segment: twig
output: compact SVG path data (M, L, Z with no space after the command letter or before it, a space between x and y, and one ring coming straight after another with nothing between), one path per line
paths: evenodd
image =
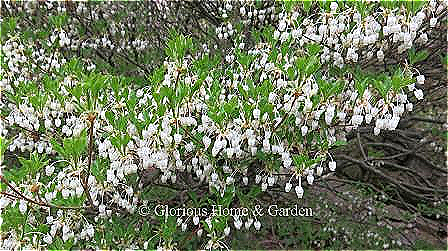
M415 116L411 116L409 117L404 121L408 121L413 120L425 122L439 124L443 124L448 122L440 120L439 120L428 118L421 117Z
M399 181L397 181L394 179L385 174L381 171L371 166L364 161L359 160L353 158L346 155L339 155L338 157L358 164L368 170L378 175L394 185L395 187L399 188L410 195L417 199L433 201L436 199L426 197L426 196L421 195L405 187L406 183Z
M17 194L18 195L8 193L6 192L0 192L0 194L18 199L23 199L29 202L40 206L53 208L62 209L74 209L72 210L86 209L90 207L70 207L53 205L48 203L40 202L39 202L27 197L8 182L8 180L2 176L0 176L0 180L10 188L13 192Z
M364 159L365 162L368 158L363 148L361 141L359 130L357 132L357 138L358 144Z
M294 95L294 98L290 108L288 112L285 112L285 113L282 119L278 124L273 130L273 132L276 132L277 130L286 119L291 111L293 107L298 96L299 95Z
M427 185L431 187L435 187L436 186L431 183L425 178L417 171L413 169L405 167L395 163L388 161L384 161L384 164L401 170L410 172L420 177Z
M377 142L368 142L367 145L378 146L389 147L399 151L406 152L409 154L410 154L414 153L414 151L410 151L404 148L397 146L393 144ZM445 174L445 177L448 170L448 169L439 167L433 163L424 156L418 153L415 153L415 155L416 156L425 162L430 165L435 169Z
M89 136L89 140L88 159L88 164L87 171L84 175L83 184L84 192L85 192L89 202L91 206L94 206L93 201L90 195L90 193L88 187L88 178L90 174L92 160L93 146L93 133L94 123L96 116L93 113L89 114L88 119L90 121Z

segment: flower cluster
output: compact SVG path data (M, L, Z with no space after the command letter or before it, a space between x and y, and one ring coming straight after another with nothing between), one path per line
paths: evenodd
M390 59L393 53L402 54L426 44L431 40L431 29L441 24L437 16L445 11L446 3L430 1L416 11L379 7L372 12L360 12L355 4L336 2L311 4L320 6L312 15L307 3L279 3L261 7L252 2L245 3L225 1L219 10L221 23L215 27L215 37L197 51L191 39L180 34L168 40L164 62L145 78L144 84L136 84L139 78L115 75L97 61L83 58L81 52L95 51L102 60L113 67L112 55L139 68L139 75L148 73L146 56L131 58L123 54L133 49L137 55L152 46L151 39L130 31L144 28L137 24L110 22L103 37L84 38L81 33L91 34L92 30L79 31L76 27L85 27L80 17L67 22L64 15L55 15L53 21L58 27L47 33L38 44L10 35L2 39L1 88L6 94L2 101L1 136L10 140L8 150L13 153L29 152L32 164L21 164L29 169L24 176L10 182L6 192L20 192L27 200L21 199L18 204L19 211L34 218L30 200L50 208L44 222L48 228L39 231L41 238L28 241L30 247L51 246L56 238L78 242L92 240L98 230L95 224L108 221L106 216L136 214L137 205L148 203L142 196L143 176L149 170L158 170L154 183L165 185L201 184L220 201L238 200L235 194L241 187L254 187L263 192L278 186L287 193L294 192L299 200L306 195L305 188L327 172L334 172L337 167L330 150L344 141L347 133L367 125L376 136L383 130L396 130L402 116L413 110L413 102L423 99L424 76L405 60ZM195 216L176 219L174 226L182 231L194 228L199 239L207 231L206 247L218 248L226 245L220 240L230 235L232 226L237 230L260 230L262 223L255 217L202 218ZM78 16L88 15L101 28L101 21L114 19L125 6L102 3L110 12L92 11L83 3L78 3L73 13ZM2 248L15 248L18 237L14 229L7 240L2 240ZM13 208L17 202L13 197L1 197L1 209ZM69 11L64 7L47 2L46 7L60 14ZM207 48L218 48L215 41L228 43L222 55ZM382 68L392 64L397 67L373 73L368 68L373 65ZM161 246L168 247L174 245L172 239L159 237ZM82 211L87 208L93 211L95 218L84 218ZM32 14L36 11L35 3L27 3L25 9ZM164 11L169 3L157 2L154 8ZM8 174L4 176L14 180L14 175ZM130 16L130 20L137 20L139 16Z

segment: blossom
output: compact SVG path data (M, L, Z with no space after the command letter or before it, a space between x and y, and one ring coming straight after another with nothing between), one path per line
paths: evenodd
M251 218L249 218L245 223L245 228L248 230L252 224L253 223L253 219Z
M48 244L52 244L53 243L53 239L51 235L49 234L45 234L43 238L43 241Z
M303 197L304 191L302 187L302 186L299 185L295 187L295 191L298 198L301 199Z
M419 75L418 77L417 75L416 81L417 79L417 83L420 85L423 85L425 80L425 76L423 75Z
M291 191L292 185L290 182L287 182L285 186L285 192L289 193Z
M335 172L336 166L336 162L334 161L330 161L328 167L329 165L329 170L333 172L334 170Z
M274 32L274 39L276 39L277 40L280 36L280 31L276 30Z
M211 140L208 136L204 136L202 140L205 147L207 149L211 143Z
M334 106L331 105L327 107L325 114L325 120L328 126L329 124L330 126L332 119L333 119L335 110Z
M52 175L55 169L56 168L52 165L49 165L45 167L45 171L47 176L48 176Z
M307 180L308 184L312 185L312 184L314 180L314 176L312 174L308 174L310 175L307 175Z
M273 186L275 181L275 180L273 176L269 176L267 180L268 186Z
M415 97L419 100L422 100L423 98L423 91L420 89L415 89L414 92Z
M375 136L379 135L380 131L380 128L376 127L374 127L374 134Z
M243 5L242 8L241 6L239 10L241 15L241 16L245 16L246 12L245 8L244 7Z
M25 201L23 200L22 199L19 203L19 210L23 215L27 210L27 205Z
M303 137L304 136L306 135L308 131L308 127L305 125L301 127L301 131Z
M263 182L262 181L261 188L261 189L263 192L267 190L268 184L269 183Z
M230 227L229 226L225 228L224 231L225 236L228 236L230 233Z
M384 59L384 54L382 50L377 51L377 54L376 54L379 61L383 61Z
M197 231L197 235L199 239L202 235L203 231L203 229L200 229Z
M236 229L240 229L243 223L242 222L238 217L235 221L234 219L234 225Z
M279 31L283 32L286 28L286 26L287 26L285 21L283 20L281 20L278 27Z
M75 210L62 211L41 219L49 225L49 233L42 233L40 244L51 244L55 238L77 241L93 238L96 229L89 222L99 223L116 208L117 216L122 212L133 213L137 206L146 203L139 191L151 182L164 183L206 182L205 191L224 197L233 188L249 185L252 173L264 192L278 184L285 184L285 193L292 190L294 177L298 177L298 184L293 184L299 200L305 195L300 178L305 175L309 186L322 174L329 147L355 127L374 123L373 134L378 135L383 130L395 130L405 112L413 109L415 99L423 99L424 76L418 66L394 57L398 74L380 69L378 74L370 75L360 67L360 74L346 74L344 66L350 69L359 64L381 63L393 53L401 53L418 46L427 48L441 11L446 5L433 0L416 13L403 8L398 12L384 7L384 14L367 10L361 14L355 7L334 1L329 4L330 13L322 8L310 16L299 17L303 11L296 8L259 7L250 3L225 2L218 12L222 22L214 29L218 43L211 39L191 48L189 37L179 36L169 41L161 65L142 64L122 76L121 62L116 63L116 55L125 55L129 51L139 54L153 47L150 38L116 22L115 7L98 15L96 6L91 11L79 4L76 12L81 20L87 12L94 23L99 18L106 21L108 34L80 34L72 26L70 13L66 13L68 25L64 24L40 38L24 40L21 34L28 23L28 14L19 20L13 36L6 35L2 47L4 59L1 89L20 96L18 101L6 96L5 119L0 122L0 134L10 142L7 150L23 152L22 156L45 155L49 162L30 179L24 179L17 187L27 187L34 183L43 183L42 200L49 203L61 196L69 201L73 199L85 206L91 203L85 193L92 198L92 221L86 220ZM190 216L200 238L205 226L213 230L208 237L215 239L230 235L230 225L216 227L216 222L210 218L201 221L199 216ZM260 41L249 41L246 33L255 28L262 28L264 24L273 25L272 33L265 33ZM234 228L261 229L261 223L255 218L234 219ZM407 86L382 89L380 85L398 76ZM128 75L150 76L145 85L127 83ZM103 51L117 67L104 67L95 54ZM93 78L102 85L95 95L84 93ZM19 200L19 212L35 217L25 201ZM190 217L177 219L178 230L187 231ZM212 65L214 53L224 48L223 61ZM66 154L80 146L77 140L82 140L84 153ZM0 207L8 209L12 199L0 198ZM41 83L38 90L24 87L19 94L16 88ZM328 161L328 171L336 171L336 161ZM130 13L130 20L138 20L142 12ZM160 247L171 249L167 241L161 238ZM93 119L85 116L87 109L98 115ZM162 0L159 10L172 11ZM88 190L84 191L84 177L88 177ZM136 240L146 248L149 240ZM44 77L57 81L54 88ZM357 84L364 80L367 85L361 90ZM67 62L66 58L79 60L79 64ZM132 58L138 66L142 57ZM153 73L146 71L152 67L159 69ZM334 67L342 68L341 72L330 70ZM301 161L301 155L308 157L309 161ZM47 139L57 137L55 142ZM190 180L179 180L191 176Z
M175 144L179 144L180 143L182 139L182 135L180 134L174 134L174 140Z
M435 27L437 23L437 18L434 17L430 19L430 27Z
M260 110L258 109L254 109L253 112L254 119L259 119L260 117Z
M193 219L193 221L194 225L198 225L199 223L199 217L198 216L194 216Z
M218 174L215 172L213 174L212 172L211 178L212 182L216 182L218 178Z
M333 1L332 3L331 1L330 8L331 12L336 12L336 11L338 7L338 6L337 2Z

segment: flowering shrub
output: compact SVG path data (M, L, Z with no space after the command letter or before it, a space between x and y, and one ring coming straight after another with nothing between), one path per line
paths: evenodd
M148 199L148 191L155 187L170 187L180 196L163 201L173 206L210 208L214 205L224 208L253 205L257 195L274 187L296 194L299 201L306 193L305 186L326 173L335 171L338 167L329 150L345 144L347 133L362 125L372 125L372 133L378 135L384 130L396 130L402 116L413 110L413 104L425 96L421 89L426 79L414 65L428 57L425 49L441 24L438 18L446 12L446 3L434 1L365 3L361 2L290 2L268 3L244 2L220 2L214 24L198 24L212 40L174 32L160 39L166 44L165 52L151 42L158 39L144 26L155 19L137 10L140 3L99 3L2 2L6 15L2 17L1 128L3 165L1 202L3 231L9 235L1 241L3 248L84 248L107 247L152 248L182 248L188 236L195 234L204 248L227 248L226 237L243 227L257 232L263 224L256 216L194 215L153 217L141 220L142 206L153 209L157 201ZM169 20L174 3L151 2L149 13L165 10ZM125 241L130 230L139 233L130 243ZM164 56L158 65L156 50Z

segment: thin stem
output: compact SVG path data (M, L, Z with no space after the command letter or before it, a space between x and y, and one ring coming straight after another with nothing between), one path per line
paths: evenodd
M47 207L61 209L75 209L73 210L81 209L85 209L88 207L73 207L59 206L46 203L42 202L39 202L27 197L13 186L2 176L0 176L0 178L1 182L7 185L15 194L13 194L5 192L0 192L0 194L10 197L18 199L22 199L34 204L44 207Z
M93 146L93 133L94 123L96 116L93 114L89 114L88 120L90 121L89 136L89 140L88 159L88 164L87 171L84 176L83 183L84 192L85 192L91 206L94 206L93 201L90 195L90 193L88 187L88 178L90 174L92 160Z
M294 98L291 106L289 111L287 113L286 111L282 119L275 128L274 127L273 133L277 131L277 130L282 124L284 122L291 111L293 107L295 104L296 98L297 100L298 95L294 95Z

